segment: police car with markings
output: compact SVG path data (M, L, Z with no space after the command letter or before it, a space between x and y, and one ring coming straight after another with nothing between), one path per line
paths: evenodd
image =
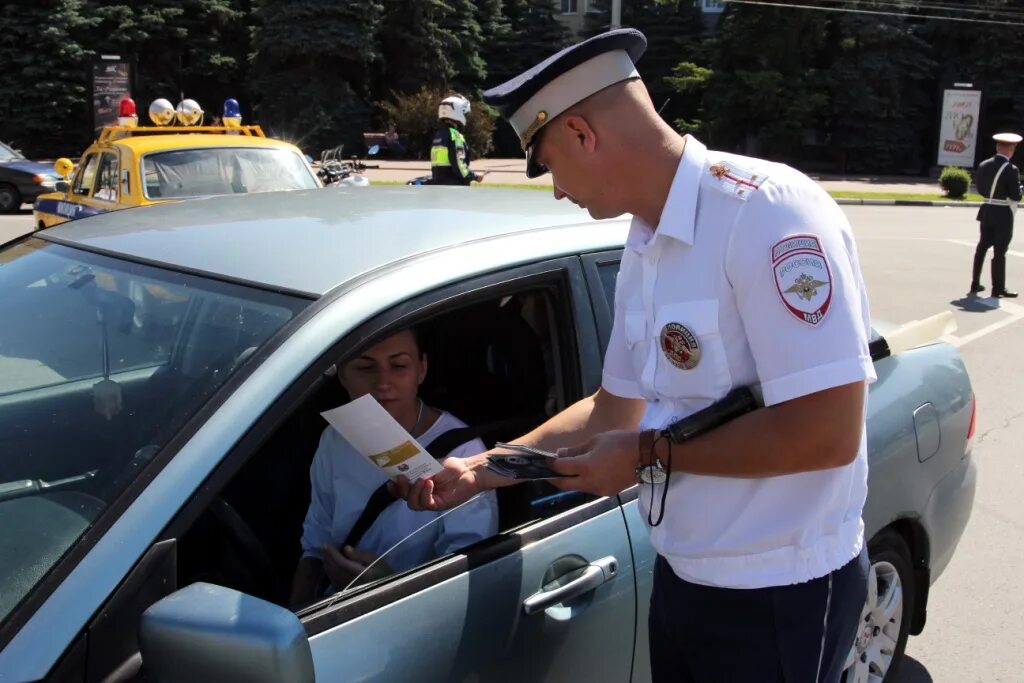
M286 142L266 137L259 125L242 125L238 101L230 98L225 102L222 123L215 125L203 125L204 113L195 100L183 99L176 108L166 99L155 100L148 110L153 126L139 126L134 100L125 97L120 104L118 125L103 128L98 138L85 152L77 166L67 159L59 159L53 167L65 179L56 183L55 192L40 195L34 204L34 227L41 229L65 222L120 209L204 196L318 188L322 185L299 148Z

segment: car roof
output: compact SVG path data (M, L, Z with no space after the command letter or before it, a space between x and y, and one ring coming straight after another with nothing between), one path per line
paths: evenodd
M201 198L123 210L65 223L38 233L40 237L100 252L284 290L318 296L351 279L402 260L475 241L534 230L596 222L572 203L555 201L549 192L499 188L378 186L321 189ZM543 255L543 240L536 246Z
M254 136L211 133L175 133L142 135L118 138L109 143L93 143L102 148L108 144L132 150L137 156L152 152L186 148L213 147L233 148L246 147L284 149L299 152L299 148L289 143L272 138Z

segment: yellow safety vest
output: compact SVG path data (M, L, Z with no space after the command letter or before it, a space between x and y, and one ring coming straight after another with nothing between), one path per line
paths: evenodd
M464 136L455 128L449 126L448 130L453 140L457 151L462 153L457 155L457 161L458 167L463 177L468 176L469 172L465 154L466 144ZM448 147L444 140L442 143L433 145L431 149L431 167L449 167L451 163Z

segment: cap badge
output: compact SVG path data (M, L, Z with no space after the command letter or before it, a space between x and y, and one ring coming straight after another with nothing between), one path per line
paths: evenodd
M522 149L526 151L538 131L548 119L548 115L546 111L541 110L537 114L534 120L523 133L521 137Z
M681 369L688 370L695 368L700 361L701 353L697 339L689 329L678 323L668 323L662 329L660 335L660 343L662 351L672 364Z
M816 327L827 315L831 302L831 274L829 264L816 235L790 235L772 246L772 266L778 293L787 310L799 320Z

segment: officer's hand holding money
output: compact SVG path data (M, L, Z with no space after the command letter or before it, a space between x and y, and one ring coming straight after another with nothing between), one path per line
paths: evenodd
M579 490L600 495L610 496L615 495L636 483L636 470L639 464L639 454L638 433L629 431L611 431L599 435L576 447L558 449L559 458L551 463L550 468L561 474L576 475L552 480L553 485L563 490Z

